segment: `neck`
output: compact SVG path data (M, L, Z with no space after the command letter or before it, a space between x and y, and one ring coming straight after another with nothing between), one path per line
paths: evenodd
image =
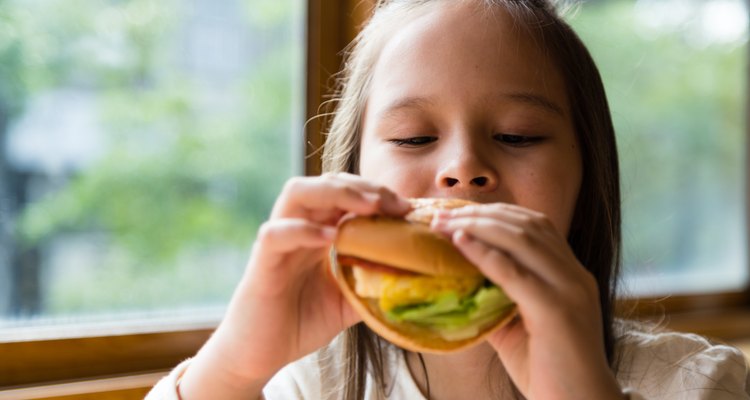
M463 351L441 355L421 353L425 364L423 369L418 353L406 352L406 358L408 367L418 387L426 397L429 392L429 400L435 400L461 398L480 398L484 399L499 396L503 398L512 398L512 390L509 384L510 381L495 352L486 342ZM462 383L457 386L456 382Z

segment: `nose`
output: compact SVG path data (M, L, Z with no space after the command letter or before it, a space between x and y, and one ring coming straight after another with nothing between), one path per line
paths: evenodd
M461 146L454 149L446 158L436 177L436 183L439 188L454 191L467 191L490 192L497 189L499 182L499 176L498 172L488 156L483 154L481 149L473 149L468 146Z

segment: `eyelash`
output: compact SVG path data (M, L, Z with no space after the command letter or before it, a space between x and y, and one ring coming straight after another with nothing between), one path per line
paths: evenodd
M513 147L524 147L529 146L544 140L544 137L538 136L517 135L511 134L497 134L492 137L501 144ZM437 137L427 136L416 136L403 139L396 138L388 140L401 148L401 146L410 147L420 147L431 143L437 141Z
M417 147L426 145L433 142L437 140L437 137L425 136L417 136L415 137L411 137L403 139L398 138L390 139L389 141L399 146Z
M540 136L519 135L511 134L497 134L492 137L498 141L505 145L513 147L524 147L529 146L544 140L544 137Z

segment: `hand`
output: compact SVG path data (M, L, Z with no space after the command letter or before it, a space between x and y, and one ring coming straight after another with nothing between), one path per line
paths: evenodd
M580 264L567 242L545 215L514 205L496 203L467 207L439 213L433 224L433 228L451 235L455 246L491 280L500 286L517 304L520 317L489 337L488 341L497 352L506 370L522 394L529 399L614 399L623 397L605 356L598 288L595 278Z
M270 218L259 230L245 274L234 294L225 317L218 329L188 369L181 385L183 397L188 398L186 391L198 388L197 380L208 381L208 379L190 379L188 374L199 369L209 371L202 365L211 365L224 373L215 377L214 382L224 380L228 386L237 386L236 392L245 391L244 395L259 391L263 384L283 366L304 356L329 343L336 334L357 322L359 318L344 299L330 273L327 260L329 249L335 236L337 223L346 213L403 215L409 211L410 204L382 186L371 183L358 176L343 173L304 178L293 178L285 186L275 204Z

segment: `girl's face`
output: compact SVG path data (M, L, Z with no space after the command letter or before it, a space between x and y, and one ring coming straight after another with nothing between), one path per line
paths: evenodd
M386 44L376 64L363 122L359 171L361 175L383 184L405 197L458 197L483 202L504 202L517 204L546 214L561 233L567 234L582 180L582 163L563 80L558 70L539 48L544 45L531 38L504 13L483 11L471 2L440 2L440 6L400 27Z

